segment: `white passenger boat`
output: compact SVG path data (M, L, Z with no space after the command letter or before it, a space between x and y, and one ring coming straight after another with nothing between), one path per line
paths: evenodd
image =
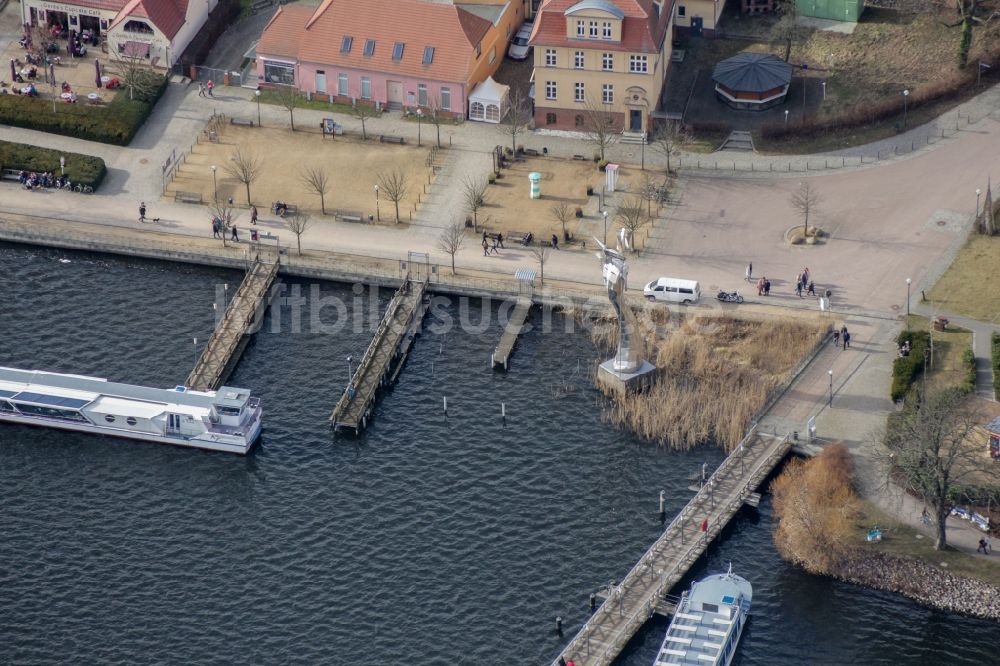
M750 610L752 595L752 585L742 577L732 574L731 567L728 573L712 575L694 583L689 591L682 596L667 632L654 665L727 666L731 663Z
M99 378L0 367L0 421L48 427L219 451L247 454L261 432L261 408L259 398L251 397L248 389L223 387L216 391L191 391L181 386L171 389L159 389L116 383Z

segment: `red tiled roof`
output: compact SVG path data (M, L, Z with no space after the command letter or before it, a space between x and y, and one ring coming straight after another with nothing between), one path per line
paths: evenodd
M540 8L529 42L534 46L554 46L651 53L658 52L673 11L674 0L664 0L662 10L658 15L653 0L610 0L625 14L622 23L622 40L617 42L589 39L579 40L567 38L567 19L564 12L581 0L545 0Z
M146 18L170 40L176 35L184 24L188 0L129 0L111 23L109 30L130 18Z
M307 7L289 5L281 7L265 29L256 51L263 56L286 57L314 63L446 81L466 82L475 65L474 48L489 31L492 23L451 4L428 2L421 0L367 0L361 9L358 0L326 0L313 12ZM403 42L405 46L402 58L398 61L391 59L395 42ZM432 64L423 64L424 49L429 46L435 48ZM340 53L345 35L354 38L350 53ZM365 41L375 39L375 50L371 57L364 56Z

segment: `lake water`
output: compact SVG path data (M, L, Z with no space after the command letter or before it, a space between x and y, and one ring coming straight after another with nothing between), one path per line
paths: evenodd
M495 373L487 366L500 330L494 320L476 331L427 332L419 338L394 390L380 401L373 426L359 438L332 436L327 419L348 374L346 357L361 358L372 333L352 324L391 296L356 295L348 285L321 284L319 296L344 300L344 327L335 326L336 307L321 313L335 333L309 332L288 306L266 321L228 383L252 388L263 400L266 428L258 449L243 457L32 428L0 425L0 664L57 664L546 664L587 616L589 592L625 574L662 529L656 512L659 490L666 490L671 513L689 499L688 477L723 456L712 446L681 454L657 449L605 424L589 370L599 355L585 334L528 332L518 344L509 374ZM0 365L96 375L119 381L167 387L183 382L212 325L217 284L237 285L241 275L221 270L0 245ZM771 545L771 506L766 497L759 511L745 510L693 571L694 577L732 567L754 584L753 616L734 662L742 666L818 664L992 664L1000 637L1000 625L929 610L897 596L810 576L782 562ZM666 621L651 620L617 662L627 666L651 665ZM473 301L465 318L478 323L485 310ZM556 615L564 616L567 639L554 634ZM459 319L463 311L454 304L437 308ZM287 279L308 295L312 285ZM500 418L500 402L507 403L506 428Z

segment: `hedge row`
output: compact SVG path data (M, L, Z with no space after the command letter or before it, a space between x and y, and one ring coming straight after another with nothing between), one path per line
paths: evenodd
M1000 398L1000 333L993 332L992 337L992 359L993 385L995 393Z
M976 362L974 353L972 349L966 349L963 353L962 361L965 371L965 377L959 389L968 394L975 391L977 379Z
M898 401L903 399L911 386L923 369L924 360L929 344L930 335L928 331L912 331L908 330L900 333L897 339L897 347L902 346L904 342L909 341L911 350L908 356L895 358L893 369L893 378L891 390L891 397L893 401Z
M0 95L0 123L30 129L122 146L128 145L145 121L166 88L167 78L156 73L159 83L154 92L143 98L128 99L127 91L120 91L108 105L96 106L84 103L68 104L60 102L56 104L54 112L51 99L13 95Z
M65 157L65 174L74 185L78 183L91 186L96 190L103 180L107 171L104 160L98 157L53 150L25 144L0 141L0 168L60 174L60 157Z

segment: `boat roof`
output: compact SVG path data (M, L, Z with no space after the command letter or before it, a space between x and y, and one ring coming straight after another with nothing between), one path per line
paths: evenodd
M39 404L76 409L103 396L204 409L210 409L212 405L242 406L250 396L250 390L231 387L221 387L217 392L209 391L205 392L145 387L108 381L102 378L0 367L0 397Z
M742 605L748 609L752 594L752 587L748 581L730 572L709 576L693 584L689 593L684 596L670 624L656 662L656 666L665 665L704 666L708 664L719 664Z

